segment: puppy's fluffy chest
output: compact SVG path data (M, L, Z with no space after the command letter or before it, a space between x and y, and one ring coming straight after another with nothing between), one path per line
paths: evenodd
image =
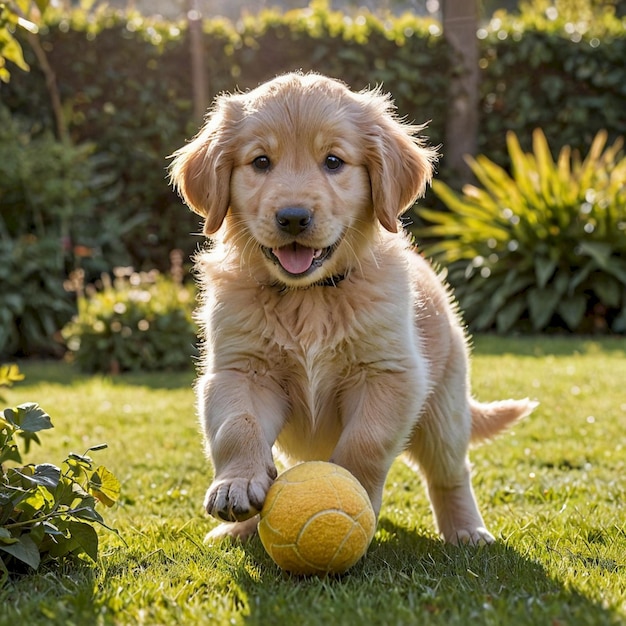
M204 292L205 304L198 318L203 324L206 344L205 367L207 371L234 370L244 373L258 381L265 379L282 390L290 411L280 438L282 447L292 450L298 447L298 441L308 442L301 454L325 457L341 430L342 395L370 371L402 371L414 361L416 341L405 341L416 332L413 321L413 293L405 271L397 271L384 287L364 298L363 293L369 283L359 270L354 271L336 286L317 286L306 289L283 290L274 286L260 284L238 269L228 268L208 255L203 260ZM329 449L317 449L313 441Z
M202 258L204 304L198 316L203 329L210 360L208 367L277 372L284 372L291 378L296 371L313 381L325 371L337 376L363 364L378 364L385 369L385 362L401 359L407 350L406 336L415 334L414 319L415 297L406 267L397 268L396 272L385 271L388 277L383 287L373 293L369 288L371 273L382 271L380 262L375 268L354 270L336 286L315 286L304 289L285 289L258 281L246 273L215 262L212 253ZM244 365L245 360L259 362L254 365Z
M268 365L268 375L274 377L281 387L287 401L288 413L277 442L284 455L302 459L329 458L349 417L345 414L344 395L374 370L402 370L413 357L413 344L408 351L402 344L399 329L385 326L377 322L390 305L382 301L370 301L367 307L359 306L350 293L358 291L358 285L346 281L339 287L316 287L312 289L282 293L277 299L271 296L265 302L265 327L263 337ZM411 325L407 313L405 331Z

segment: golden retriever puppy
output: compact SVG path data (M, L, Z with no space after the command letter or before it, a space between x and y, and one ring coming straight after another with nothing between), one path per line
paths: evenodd
M205 218L205 233L213 238L212 247L196 259L203 295L198 315L204 343L202 373L197 385L199 411L215 476L205 498L206 511L225 522L211 536L246 537L253 533L267 492L277 474L273 454L274 446L288 464L309 460L329 460L350 470L364 486L378 515L386 476L393 460L403 452L424 478L439 532L447 542L492 543L474 498L467 453L470 441L488 438L533 409L533 403L526 400L480 404L472 399L468 385L468 346L449 292L427 261L414 251L398 220L421 194L430 180L436 153L415 135L420 129L399 121L389 98L377 91L352 92L341 82L315 74L294 73L281 76L249 92L219 97L196 138L176 152L171 167L171 180L189 206Z

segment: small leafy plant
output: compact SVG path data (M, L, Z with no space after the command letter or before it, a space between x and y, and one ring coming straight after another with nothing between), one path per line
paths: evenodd
M474 330L495 329L502 333L512 329L540 331L564 327L575 332L626 331L626 159L622 152L622 139L605 149L607 134L604 130L597 134L584 161L566 145L554 162L544 133L538 128L533 132L533 153L523 153L515 133L508 132L507 145L511 163L511 174L484 156L467 160L482 188L467 184L460 195L442 182L434 181L435 194L447 205L448 212L418 209L418 214L430 224L416 231L417 237L433 241L424 247L424 252L448 267L448 280L454 287L467 320Z
M21 571L26 565L36 571L42 562L67 560L86 556L95 561L98 551L98 536L93 524L96 523L108 528L95 508L98 502L110 507L117 501L121 485L111 472L102 466L95 467L91 457L71 453L60 468L48 463L8 466L23 463L17 439L22 438L27 453L32 442L40 443L37 433L53 427L50 416L36 403L26 403L13 408L6 408L0 418L0 586L6 581L10 572ZM23 378L16 366L1 366L0 371L0 387L7 387ZM87 452L106 448L104 444L90 448Z
M146 272L135 272L128 268L116 268L113 281L108 275L103 275L100 289L88 288L87 293L78 295L78 315L61 331L77 364L82 370L90 372L150 371L185 368L189 366L196 341L196 329L192 319L192 312L195 299L192 289L181 284L181 280L163 275L156 271Z

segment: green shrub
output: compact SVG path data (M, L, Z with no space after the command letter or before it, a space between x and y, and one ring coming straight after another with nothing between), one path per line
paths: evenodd
M621 150L622 140L605 149L607 135L604 131L597 135L586 158L582 160L566 146L561 150L555 163L541 129L533 133L534 153L524 154L514 133L507 134L508 150L512 165L511 175L483 155L468 161L482 188L469 185L459 195L442 182L434 181L434 191L447 206L450 212L438 212L422 208L418 213L432 224L420 230L418 236L436 240L425 248L425 252L448 266L449 279L454 287L470 326L477 331L495 327L500 333L512 329L540 331L563 326L572 331L583 332L609 330L626 332L626 159Z
M104 466L94 467L92 459L86 455L70 454L60 468L49 463L21 465L22 457L18 442L22 439L27 453L31 442L40 443L37 433L53 427L50 417L36 403L25 403L13 408L6 408L0 416L0 587L6 582L10 573L22 571L27 566L37 571L42 562L61 562L86 556L95 561L98 555L98 536L92 524L106 525L96 509L97 502L110 507L116 502L120 491L120 483ZM0 388L8 387L23 377L15 366L0 366ZM106 445L91 447L87 452L103 449Z
M109 265L104 256L111 254L119 258L124 254L118 243L119 233L124 226L116 226L114 214L100 214L100 204L116 197L117 189L107 168L107 160L95 152L95 144L70 145L56 141L49 132L38 133L24 121L11 116L4 107L0 107L0 238L0 355L47 353L59 353L58 332L75 311L74 299L62 288L68 272L79 265L89 273L100 272Z
M0 354L6 355L21 354L27 355L46 353L58 353L60 349L58 331L71 317L75 309L71 300L63 287L64 259L59 239L51 237L39 238L27 235L17 240L0 239L0 281L2 285L0 292Z
M113 282L104 274L100 291L88 286L87 295L78 295L78 314L62 331L69 350L79 367L88 372L100 371L116 373L122 371L147 371L188 368L191 364L196 340L196 330L191 317L195 301L192 289L156 271L138 273L126 268L117 268Z

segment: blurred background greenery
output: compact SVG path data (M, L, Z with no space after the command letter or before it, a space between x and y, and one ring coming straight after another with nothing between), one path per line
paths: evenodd
M554 157L566 146L574 158L585 159L598 132L605 131L608 145L618 142L611 162L594 162L600 170L592 182L573 180L572 185L588 184L566 209L557 210L554 227L585 218L574 241L549 227L538 229L513 262L504 253L490 274L502 277L522 263L533 269L513 297L537 287L555 299L575 296L582 311L578 324L558 313L558 303L540 325L527 302L500 324L469 307L468 324L482 330L624 333L624 325L612 324L626 309L625 218L623 195L596 193L592 186L610 178L610 189L624 190L626 168L619 142L626 130L623 106L626 94L626 43L624 10L616 0L577 0L513 2L420 1L367 3L223 2L21 2L0 2L0 55L10 58L12 41L20 43L26 70L8 61L0 88L0 356L63 355L68 348L61 330L77 313L87 285L104 290L101 277L121 267L169 273L172 250L179 250L186 270L194 250L201 244L199 217L186 210L167 183L168 156L197 130L201 110L220 92L251 88L283 71L314 70L342 79L356 90L380 84L394 96L400 116L419 123L429 121L426 133L432 143L443 147L437 179L459 194L465 182L476 182L474 171L460 169L464 153L487 159L507 173L515 169L507 145L507 133L515 133L523 155L532 149L533 130L540 128ZM555 268L566 272L572 255L580 254L589 235L597 244L600 232L609 233L590 273L592 281L611 270L607 299L583 286L577 293L564 293ZM475 106L473 128L450 130L458 115L458 96L450 88L474 74ZM454 229L433 231L431 221L418 211L410 211L407 225L425 245L455 238ZM475 245L448 278L462 285L479 255ZM450 197L430 190L419 207L448 214ZM508 213L510 201L505 197L489 205L494 221ZM545 209L547 195L529 195L528 216ZM464 20L470 25L458 48L449 34ZM485 230L475 228L476 241L491 241ZM465 131L475 147L458 149ZM504 297L491 287L478 297ZM22 27L28 20L39 28L37 35ZM590 219L604 228L583 229ZM562 204L554 193L548 203Z

